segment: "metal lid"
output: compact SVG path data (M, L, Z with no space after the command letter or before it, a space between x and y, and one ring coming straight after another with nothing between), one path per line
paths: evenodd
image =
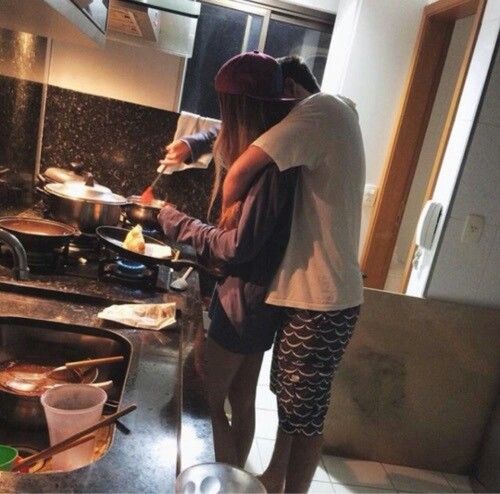
M82 200L97 203L123 205L127 202L125 198L119 195L112 193L110 189L101 185L96 184L92 185L87 185L83 182L77 181L69 181L64 183L56 183L48 184L44 187L47 191L62 197L72 199Z

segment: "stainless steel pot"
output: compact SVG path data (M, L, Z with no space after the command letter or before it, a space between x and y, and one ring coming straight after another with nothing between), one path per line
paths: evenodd
M111 192L108 188L94 183L91 176L86 182L70 181L63 183L49 183L44 186L44 191L47 198L48 213L53 219L73 226L85 233L94 233L97 226L115 226L119 223L121 212L121 207L127 203L125 198Z
M147 229L160 230L160 226L157 218L161 209L165 206L166 202L161 200L154 200L151 202L146 204L141 201L141 196L131 196L127 198L127 203L123 207L124 212L128 220L134 225L138 224Z

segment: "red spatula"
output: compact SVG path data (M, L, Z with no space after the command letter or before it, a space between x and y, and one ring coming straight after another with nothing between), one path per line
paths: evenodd
M152 202L155 198L153 189L155 185L163 174L164 171L167 165L166 162L161 168L156 177L151 184L144 191L141 195L140 197L140 201L147 204Z

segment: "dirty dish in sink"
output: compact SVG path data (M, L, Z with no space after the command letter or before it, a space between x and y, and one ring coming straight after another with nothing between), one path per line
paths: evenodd
M8 446L4 445L0 445L0 471L10 471L13 465L16 461L18 457L18 452L15 448Z

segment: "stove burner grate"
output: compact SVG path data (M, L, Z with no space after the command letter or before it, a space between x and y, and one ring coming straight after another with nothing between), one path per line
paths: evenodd
M123 277L124 279L137 280L142 280L152 275L152 269L146 267L144 264L137 262L127 260L117 259L116 262L110 265L110 269L112 273L118 277Z

